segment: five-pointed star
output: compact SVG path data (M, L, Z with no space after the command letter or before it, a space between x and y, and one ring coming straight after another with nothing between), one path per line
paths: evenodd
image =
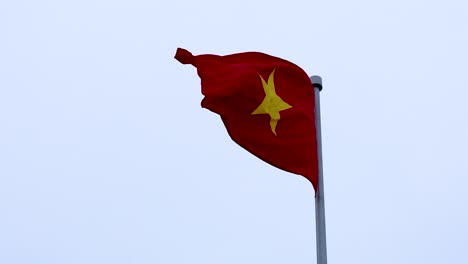
M252 114L252 115L259 114L269 114L271 119L270 120L270 125L271 129L276 137L276 127L278 122L280 118L280 111L282 111L293 107L284 101L276 94L274 80L274 74L276 69L274 69L269 76L267 83L259 73L262 84L264 90L266 95L262 102Z

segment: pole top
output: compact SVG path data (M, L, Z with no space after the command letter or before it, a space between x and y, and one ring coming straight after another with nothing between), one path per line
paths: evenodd
M320 76L316 75L312 76L311 75L310 79L312 83L314 88L318 88L320 92L323 88L322 83L322 78Z

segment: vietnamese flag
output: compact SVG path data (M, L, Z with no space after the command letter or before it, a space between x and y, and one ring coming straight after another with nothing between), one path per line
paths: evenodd
M231 138L238 144L254 155L266 162L283 170L304 176L311 182L316 190L318 185L318 165L315 114L314 88L307 74L298 66L288 61L262 53L254 52L239 53L225 56L211 55L202 55L194 56L186 50L178 48L175 57L182 64L191 64L196 67L201 81L202 94L205 96L201 103L202 107L206 108L220 115Z

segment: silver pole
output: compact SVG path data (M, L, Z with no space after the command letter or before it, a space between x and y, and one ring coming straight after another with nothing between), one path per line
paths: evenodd
M317 141L318 163L318 187L316 191L315 202L316 226L316 236L317 258L317 264L327 264L326 234L325 215L324 192L323 174L322 151L321 126L320 111L320 92L322 89L322 80L320 76L312 76L310 78L312 83L314 87L315 95L315 107L316 127Z

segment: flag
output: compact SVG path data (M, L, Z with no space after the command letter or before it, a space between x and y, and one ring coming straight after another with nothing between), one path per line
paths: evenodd
M221 56L208 54L195 56L186 50L178 48L175 57L182 64L191 64L197 68L198 75L201 79L201 89L204 96L201 106L219 114L232 140L260 159L280 169L304 176L311 182L316 190L318 185L318 165L315 112L314 88L307 74L298 66L288 61L259 52L250 52Z

